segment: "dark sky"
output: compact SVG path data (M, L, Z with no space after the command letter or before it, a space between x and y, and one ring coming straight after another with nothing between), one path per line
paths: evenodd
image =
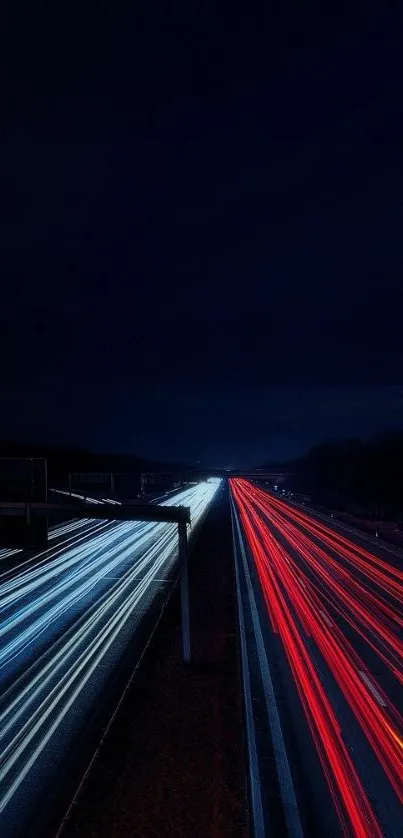
M149 0L123 3L10 3L7 20L3 19L1 145L1 269L4 282L0 306L1 376L0 436L227 465L254 463L293 455L328 436L366 435L386 427L402 427L403 295L403 19L402 4L376 0L263 4Z

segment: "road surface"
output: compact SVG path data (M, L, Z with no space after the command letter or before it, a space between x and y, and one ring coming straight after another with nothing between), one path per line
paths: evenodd
M241 633L244 637L243 672L251 781L251 798L256 836L283 834L294 836L388 836L396 838L403 835L403 563L398 551L377 549L364 538L345 534L342 530L264 492L244 479L232 479L233 521L241 611Z
M142 645L148 639L141 634L144 618L152 613L151 629L157 620L177 572L177 528L175 524L142 522L71 521L51 532L51 546L44 552L31 556L20 551L1 551L0 558L0 833L3 837L22 835L40 835L46 816L57 786L58 793L62 791L66 767L85 747L89 734L101 712L103 697L111 691L116 669L140 635ZM163 504L190 506L192 523L191 540L215 494L219 481L195 485L167 498Z

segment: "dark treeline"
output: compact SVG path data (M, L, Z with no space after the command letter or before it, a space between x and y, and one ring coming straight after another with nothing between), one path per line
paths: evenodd
M339 441L329 441L314 447L303 457L293 463L296 473L293 483L295 490L308 493L314 502L332 506L336 509L386 519L403 520L403 432L397 431L382 434L366 442L354 439Z
M157 462L151 461L131 455L107 453L94 453L85 449L77 449L59 446L52 446L37 444L22 443L14 441L0 441L0 457L10 458L27 457L31 458L42 457L47 460L49 486L66 486L70 472L107 472L139 474L143 471L174 470L181 467L176 464Z

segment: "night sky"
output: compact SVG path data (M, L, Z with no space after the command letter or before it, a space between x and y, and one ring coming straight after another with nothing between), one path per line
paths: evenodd
M1 391L0 436L215 465L255 464L295 455L325 438L370 434L389 427L403 427L403 34L403 12L399 2L287 2L267 4L140 0L135 3L39 3L9 3L8 19L4 25L1 130Z

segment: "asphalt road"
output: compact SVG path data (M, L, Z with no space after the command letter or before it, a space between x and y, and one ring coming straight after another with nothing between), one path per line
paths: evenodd
M403 574L403 560L399 551L369 543L367 539L281 501L242 479L232 480L234 538L238 572L238 584L245 638L243 661L246 712L253 811L257 838L267 835L316 836L403 836Z
M132 522L72 521L55 529L51 534L49 549L32 556L22 552L0 551L0 833L3 838L42 834L54 804L70 781L65 767L79 761L99 733L105 720L103 709L119 687L116 674L123 661L139 656L167 598L177 572L177 528L175 524ZM163 503L191 506L192 539L217 489L217 483L202 483L170 496Z
M135 680L126 695L81 791L64 823L60 838L160 838L220 838L245 838L248 834L238 649L230 514L227 489L223 487L209 512L194 546L189 564L189 574L192 662L190 667L183 667L177 594L172 598Z

